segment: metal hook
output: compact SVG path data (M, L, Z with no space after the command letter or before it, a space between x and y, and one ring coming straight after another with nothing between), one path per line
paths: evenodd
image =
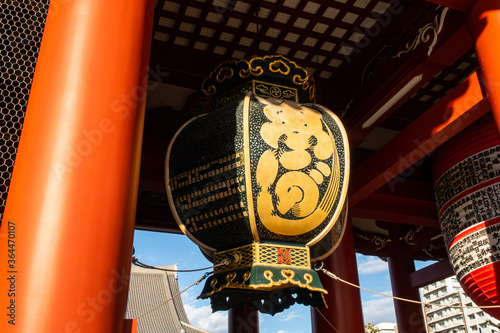
M323 269L324 263L323 261L316 261L314 264L316 265L318 262L321 263L320 267L316 268L313 268L317 271L319 271Z

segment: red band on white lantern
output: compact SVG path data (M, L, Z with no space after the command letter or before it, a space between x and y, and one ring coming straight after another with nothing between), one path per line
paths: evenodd
M500 137L491 115L486 115L444 145L437 151L434 165L435 193L441 227L452 267L466 294L479 306L500 305L500 297L498 289L500 273ZM500 309L485 309L485 311L496 317L500 317Z

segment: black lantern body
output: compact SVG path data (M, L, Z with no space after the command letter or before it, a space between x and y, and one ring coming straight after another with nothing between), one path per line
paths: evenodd
M203 89L211 98L216 111L193 119L181 128L172 141L167 154L167 192L174 215L183 232L201 247L204 252L212 257L216 266L200 297L211 297L213 311L228 309L245 304L264 312L273 314L281 311L296 302L314 306L324 306L324 290L315 271L311 269L311 247L315 258L326 256L336 247L341 238L345 224L343 210L345 204L349 171L349 157L346 133L339 120L331 111L314 103L314 82L307 72L282 56L270 56L246 61L237 61L220 65L204 83Z

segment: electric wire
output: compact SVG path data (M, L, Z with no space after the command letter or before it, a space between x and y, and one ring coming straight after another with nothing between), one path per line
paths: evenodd
M230 259L226 259L224 260L220 263L216 265L206 267L197 269L184 270L172 269L163 268L155 266L151 266L143 263L139 261L136 257L132 257L132 263L136 266L149 269L153 269L165 271L170 272L194 272L212 269L229 264L231 261Z

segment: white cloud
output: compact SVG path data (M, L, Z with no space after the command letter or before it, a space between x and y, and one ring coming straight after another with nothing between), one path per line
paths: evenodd
M228 317L226 311L222 312L218 312L212 313L212 310L210 306L206 306L196 307L190 304L186 304L185 309L191 324L196 327L212 332L216 333L220 333L227 332L228 326Z
M363 315L365 323L370 323L375 324L383 322L396 322L395 316L394 303L392 298L381 296L375 296L370 299L366 301L363 301ZM391 295L391 291L382 292L385 294Z
M388 266L386 262L382 261L380 258L376 257L363 257L365 258L361 261L359 257L358 260L358 273L361 274L373 274L383 272L388 270Z
M299 315L294 311L290 311L292 312L283 312L276 315L276 318L281 321L289 321L294 319L297 318L304 317L300 315Z
M181 294L181 297L184 304L188 304L195 303L197 300L197 295L191 292L191 290L187 290Z

